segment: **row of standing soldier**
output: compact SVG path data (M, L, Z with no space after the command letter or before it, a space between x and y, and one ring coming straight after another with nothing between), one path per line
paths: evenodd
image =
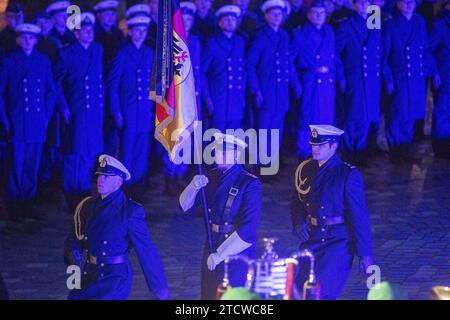
M449 121L448 116L448 37L444 37L448 29L449 9L447 4L434 24L429 38L423 18L413 12L416 5L413 0L398 1L396 14L383 20L382 30L369 30L366 25L368 0L354 1L354 12L338 23L334 31L326 22L327 4L320 0L311 4L303 25L293 28L291 34L281 28L288 9L285 1L271 0L262 4L265 22L260 28L256 12L233 5L222 6L207 22L197 18L195 4L185 2L181 3L195 73L199 112L211 126L221 130L251 127L280 130L280 144L287 112L298 112L297 137L297 155L304 160L311 155L307 144L309 123L338 124L345 129L343 149L355 162L366 147L369 133L379 131L381 114L380 102L384 89L390 99L389 105L385 105L386 133L392 161L399 162L411 159L414 122L425 117L427 77L432 76L436 88L433 133L436 154L448 156ZM35 51L32 32L23 32L18 36L20 49L15 49L14 15L20 13L20 8L12 3L8 8L9 26L1 33L2 47L7 53L2 60L1 86L2 94L0 113L3 133L2 158L13 155L8 172L7 196L11 212L28 212L37 192L37 176L42 183L50 180L52 168L63 159L63 185L70 211L90 189L91 174L95 159L102 151L119 156L134 174L132 184L141 183L146 175L153 120L153 103L148 100L156 29L155 21L140 22L136 27L129 23L128 42L116 25L114 1L102 1L96 7L97 23L93 14L84 13L81 29L70 32L66 27L68 1L58 1L50 5L46 12L35 16L42 33ZM169 186L186 172L186 166L175 166L164 156L164 172ZM128 10L126 16L128 20L151 15L152 11L147 5L136 5ZM51 30L48 25L50 15L55 23ZM206 38L208 31L219 30Z

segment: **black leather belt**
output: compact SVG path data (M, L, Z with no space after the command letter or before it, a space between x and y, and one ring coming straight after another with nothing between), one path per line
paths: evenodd
M307 218L308 223L314 226L327 226L332 225L343 224L345 221L343 216L331 217L323 218L319 219L311 216L312 215L308 215Z
M219 233L229 233L234 230L234 225L232 224L227 224L219 225L211 223L211 228L212 232Z
M127 256L123 255L118 255L120 256L113 256L105 257L107 256L96 258L98 257L93 256L89 256L89 263L97 265L98 264L118 264L125 263L127 260Z

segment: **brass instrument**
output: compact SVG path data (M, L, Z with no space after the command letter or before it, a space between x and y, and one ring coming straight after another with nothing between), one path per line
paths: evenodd
M238 260L245 262L248 266L247 279L245 288L259 295L264 299L287 300L298 300L302 299L307 300L313 299L315 300L319 299L319 286L314 271L314 255L308 250L297 251L288 258L279 258L278 254L273 250L273 246L277 239L275 238L263 238L264 246L265 250L261 258L252 260L243 255L237 255L229 257L225 260L223 282L217 287L217 300L230 288L228 273L228 265L231 261ZM304 283L302 296L299 296L295 283L295 277L298 270L299 260L304 257L309 258L310 264L310 268L308 280Z

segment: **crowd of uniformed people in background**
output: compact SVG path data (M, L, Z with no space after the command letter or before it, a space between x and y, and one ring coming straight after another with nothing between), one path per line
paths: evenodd
M449 159L450 149L450 2L403 0L288 0L197 0L180 2L195 78L198 112L204 128L231 129L280 129L280 144L291 136L296 142L296 156L303 160L311 157L309 124L336 125L345 131L340 148L346 160L357 165L365 164L365 158L384 152L377 142L383 128L387 139L389 160L398 165L414 159L414 143L423 138L427 101L432 99L433 116L431 137L435 156ZM0 164L4 206L11 220L43 218L34 211L36 200L50 200L53 191L63 190L70 214L91 189L93 170L99 155L105 153L118 157L130 171L133 178L125 184L128 190L136 194L148 187L148 176L161 170L165 177L165 191L175 197L181 192L177 186L188 170L188 165L174 165L154 137L154 102L148 99L156 46L158 0L138 1L10 1L4 15L4 28L0 33ZM67 8L72 4L79 5L82 13L79 28L69 29ZM367 19L371 14L366 8L377 4L381 9L381 29L368 28Z

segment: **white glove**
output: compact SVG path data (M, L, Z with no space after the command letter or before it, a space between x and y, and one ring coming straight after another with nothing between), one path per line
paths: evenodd
M240 237L236 231L235 231L218 247L217 252L210 254L207 260L207 265L209 270L214 270L218 264L219 264L227 258L234 255L237 255L243 251L251 246L252 244L246 242Z
M223 260L219 255L218 253L213 253L208 256L207 263L208 269L211 271L215 270L216 266L222 262Z
M191 208L194 204L196 196L199 190L207 185L209 181L207 177L203 175L196 175L185 189L184 189L179 198L179 202L182 209L185 212Z
M191 184L194 188L194 189L198 190L204 187L208 184L209 180L208 179L205 175L195 175L192 180L191 183Z

